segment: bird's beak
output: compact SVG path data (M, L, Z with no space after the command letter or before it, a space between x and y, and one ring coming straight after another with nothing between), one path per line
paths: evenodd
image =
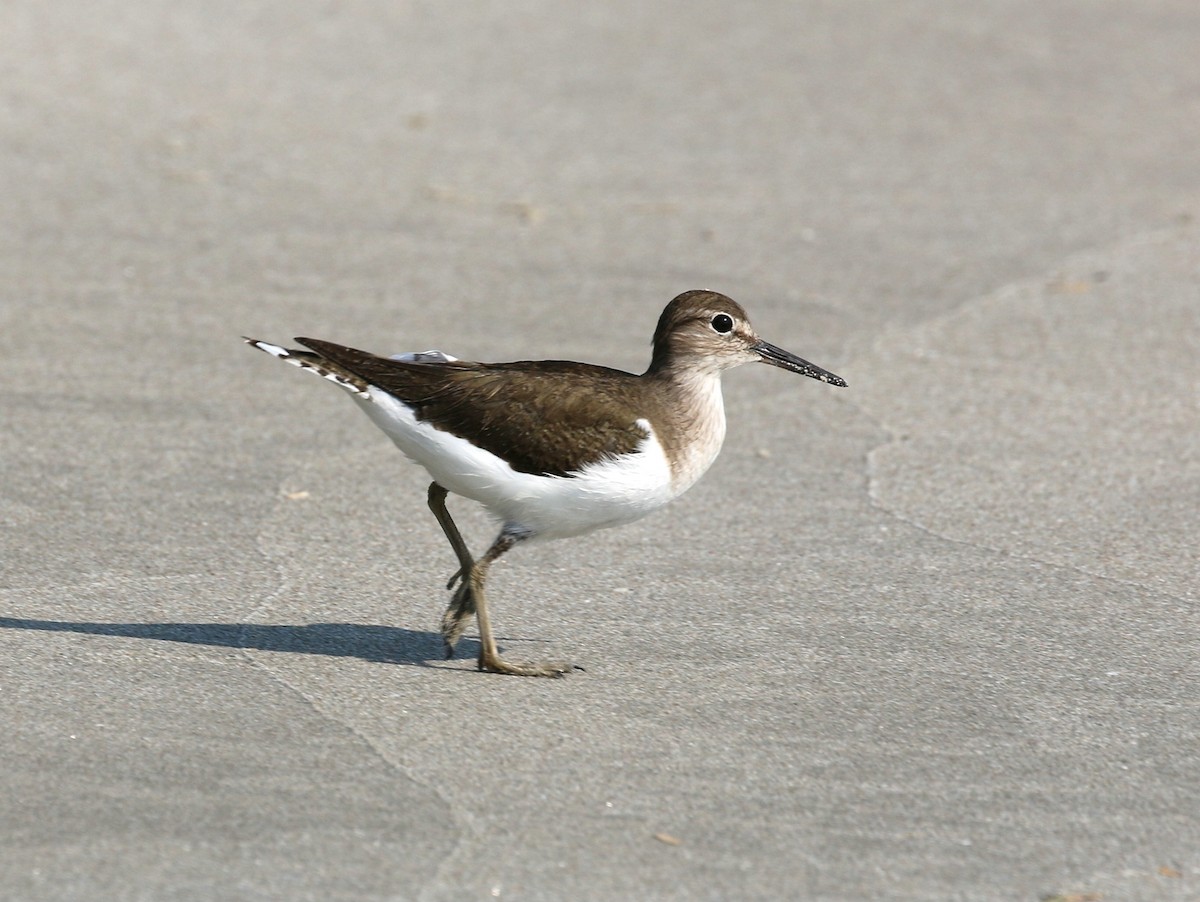
M847 383L840 377L765 341L760 340L750 348L759 355L760 361L775 366L819 380L838 387L846 387Z

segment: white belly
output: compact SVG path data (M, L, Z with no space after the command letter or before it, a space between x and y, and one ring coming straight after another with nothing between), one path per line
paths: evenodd
M369 399L355 399L371 418L409 458L423 466L437 483L450 491L479 502L500 521L531 532L531 537L562 538L632 522L663 506L687 486L673 487L670 467L663 449L646 420L637 421L648 435L636 452L588 465L573 477L545 476L514 471L505 461L461 438L417 420L407 406L372 385Z

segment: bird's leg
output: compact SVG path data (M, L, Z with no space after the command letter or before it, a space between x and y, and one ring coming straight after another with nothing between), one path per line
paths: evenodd
M460 569L455 575L448 586L449 589L462 573L467 571L475 564L468 549L446 507L445 500L449 491L436 482L431 482L428 492L428 506L437 519L452 547L460 563Z
M493 562L524 538L523 534L503 530L499 536L485 554L469 569L464 585L469 587L478 621L481 647L478 659L478 669L496 673L532 676L561 676L570 669L567 665L540 663L514 663L506 661L500 657L492 632L483 589L488 569Z
M468 579L463 578L443 616L441 629L446 659L453 656L455 646L476 610L475 598ZM457 556L460 566L459 570L447 585L448 590L464 574L470 573L475 563L444 502L449 491L434 481L428 489L428 504Z
M479 669L505 674L543 676L560 676L570 668L564 665L511 663L499 657L484 599L483 587L488 569L494 561L527 536L521 533L504 530L478 563L472 557L444 503L449 491L434 481L428 489L428 504L459 560L460 568L446 587L451 588L461 577L461 581L443 616L441 630L447 658L452 657L454 648L473 615L478 619L481 647L478 662Z

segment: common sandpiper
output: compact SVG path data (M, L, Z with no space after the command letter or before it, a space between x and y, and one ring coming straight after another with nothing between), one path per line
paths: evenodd
M309 350L291 349L250 338L244 341L286 362L315 373L346 390L373 421L411 459L425 468L431 477L427 501L458 559L459 569L446 585L455 591L442 619L441 633L448 658L474 615L480 638L478 669L503 674L557 677L572 668L561 664L510 662L499 655L483 590L489 567L518 543L575 536L636 521L666 504L691 487L716 459L727 431L719 377L723 371L752 361L763 362L843 388L845 380L759 338L739 303L715 291L695 290L678 295L663 310L654 333L651 365L640 375L591 364L556 360L486 363L462 361L436 350L385 357L318 339L295 338ZM448 492L479 502L501 524L499 535L480 559L473 558L445 505Z

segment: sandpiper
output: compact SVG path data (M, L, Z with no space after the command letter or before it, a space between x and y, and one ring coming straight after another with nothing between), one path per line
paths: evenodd
M464 362L436 350L384 357L325 341L302 337L294 339L311 350L291 349L249 338L244 341L282 360L315 373L342 387L409 458L424 467L432 477L427 502L457 557L459 569L446 585L455 590L441 622L441 633L448 658L473 615L477 618L480 641L478 669L506 674L556 677L570 669L563 664L507 662L498 653L483 592L489 566L521 541L569 537L638 520L682 494L709 468L720 450L726 429L720 382L722 371L757 360L840 387L845 380L765 341L756 334L740 304L714 291L694 290L679 295L666 306L655 329L651 365L640 375L584 363L554 360L501 363ZM474 560L445 505L449 492L480 502L501 524L499 535L481 558Z

